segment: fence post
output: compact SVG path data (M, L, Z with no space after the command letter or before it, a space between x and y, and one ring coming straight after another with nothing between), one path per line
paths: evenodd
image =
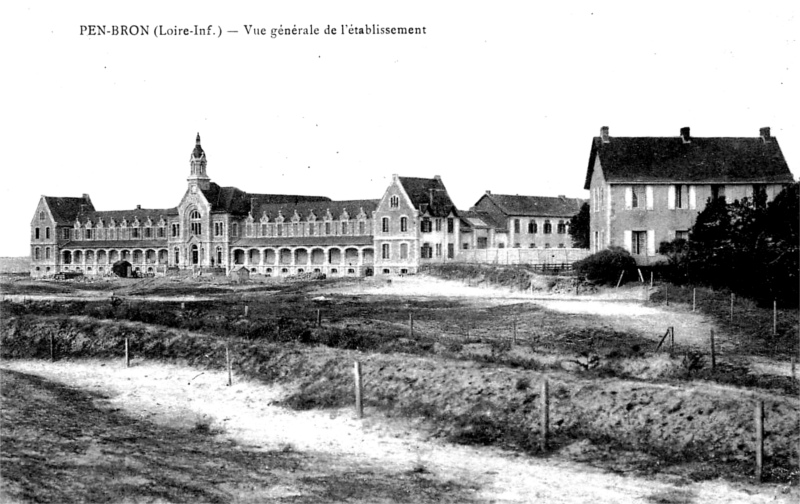
M413 312L410 312L409 315L409 332L410 338L413 338L414 333L413 322Z
M321 309L318 308L316 312L316 327L321 327Z
M129 344L129 339L126 335L125 340L125 356L126 368L129 368L130 366Z
M692 307L692 312L695 312L696 310L696 288L693 288Z
M232 384L232 374L230 356L229 347L227 343L226 343L225 347L226 365L228 375L228 379L227 386L231 386Z
M670 326L669 330L670 332L670 355L671 357L674 353L674 339L675 341L674 334L674 326Z
M354 365L355 396L356 406L356 410L357 418L363 418L363 405L362 401L363 387L362 378L361 363L357 360Z
M710 335L711 357L711 366L713 372L715 369L716 364L715 343L714 331L712 328L710 331Z
M734 301L734 295L735 294L731 293L730 300L730 316L729 321L732 325L733 321Z
M665 283L665 296L666 306L669 306L669 284L667 283Z
M764 401L758 401L755 410L755 429L756 433L755 446L756 466L755 471L755 475L757 482L762 483L763 469L764 425Z
M540 420L541 424L541 432L540 447L542 451L546 451L547 447L547 442L549 427L549 385L547 379L545 379L542 385L541 412L541 416Z

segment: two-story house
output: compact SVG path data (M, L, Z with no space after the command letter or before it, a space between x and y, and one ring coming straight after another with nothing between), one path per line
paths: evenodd
M688 238L688 232L710 198L726 198L729 202L747 197L762 202L771 201L793 178L776 139L770 135L770 128L761 128L759 137L736 138L722 137L693 138L688 127L682 128L678 137L610 137L608 127L602 127L599 137L593 139L584 187L590 191L590 250L596 252L610 246L622 246L636 258L638 264L647 265L664 259L657 254L658 243L679 238Z

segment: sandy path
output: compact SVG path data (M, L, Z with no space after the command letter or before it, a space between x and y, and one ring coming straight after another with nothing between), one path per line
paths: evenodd
M621 503L683 502L724 503L792 501L797 495L782 494L782 487L770 486L756 487L719 482L690 483L685 481L655 480L614 474L557 459L534 459L493 449L449 445L415 431L408 423L384 418L369 409L364 420L356 420L350 410L292 411L272 405L285 392L281 388L237 379L232 387L227 387L225 373L202 371L187 367L139 362L127 370L117 362L85 361L52 363L37 361L3 361L2 367L36 375L109 396L108 403L131 416L169 425L190 428L202 419L212 419L212 427L222 428L225 436L243 445L269 450L290 448L297 451L323 453L334 456L342 467L372 467L406 471L421 466L442 480L450 480L478 488L475 497L486 502ZM280 491L284 495L302 493L301 485L295 480L286 482Z

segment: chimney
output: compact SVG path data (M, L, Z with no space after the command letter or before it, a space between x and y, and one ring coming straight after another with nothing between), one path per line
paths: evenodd
M485 194L490 195L492 194L490 190L487 190L486 189Z
M691 143L690 131L690 127L682 127L680 130L680 135L684 144L687 143Z
M441 182L441 176L439 175L434 175L434 179L440 182Z
M600 131L600 135L601 137L602 143L608 143L610 142L609 135L609 127L607 126L603 126Z
M137 210L141 210L141 205L139 204L137 204L136 207Z
M82 199L88 202L90 199L89 194L84 193L82 196Z
M760 128L760 135L762 139L765 143L769 143L771 140L770 127L764 127Z

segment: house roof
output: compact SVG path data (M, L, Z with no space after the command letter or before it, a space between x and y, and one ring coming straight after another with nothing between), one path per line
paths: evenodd
M97 248L108 249L166 249L168 246L168 240L165 238L159 240L153 239L131 240L73 240L61 246L61 249L66 250L99 249Z
M56 197L44 196L46 203L50 210L57 224L65 224L69 225L73 224L76 218L82 209L87 210L94 211L94 207L88 196L82 197Z
M241 238L236 238L231 240L231 247L273 247L277 248L288 247L301 247L330 246L369 246L373 245L373 237L370 233L369 235L350 235L328 236L277 237Z
M473 210L459 210L457 214L461 217L461 221L466 223L467 226L474 229L486 229L490 228L501 229L505 229L505 224L496 220L489 212L482 211L471 209Z
M265 214L272 222L281 214L286 221L291 221L296 211L301 221L308 221L312 211L317 221L322 221L329 210L333 219L338 219L346 211L350 219L355 219L362 211L366 214L367 218L371 218L373 212L377 207L379 200L357 200L333 201L325 198L325 201L273 203L266 203L254 206L252 213L254 220L258 220Z
M483 197L489 198L502 212L509 216L530 216L553 217L571 217L579 211L581 206L586 200L578 198L567 198L563 196L553 197L540 196L508 195L495 194L487 192Z
M606 143L599 136L593 139L584 188L589 190L596 158L599 157L606 182L649 183L685 182L690 183L770 183L792 182L793 178L776 139L767 134L767 140L761 137L748 138L724 137L691 138L685 143L682 137L609 137Z
M169 215L177 215L177 208L157 209L151 209L135 208L137 209L125 210L95 211L85 211L80 213L76 218L84 225L87 220L91 220L92 224L96 226L101 218L104 220L105 227L109 225L112 218L116 223L120 223L124 218L129 224L137 219L142 225L150 218L153 223L157 224L162 217L166 219Z
M303 202L319 202L330 201L329 197L317 196L262 194L248 193L233 187L222 187L212 182L207 189L201 190L212 207L212 212L225 212L237 215L246 215L254 208L271 204L295 204Z
M399 181L411 200L413 207L423 213L428 213L434 217L446 217L452 212L458 212L439 176L432 179L411 177L398 177Z

